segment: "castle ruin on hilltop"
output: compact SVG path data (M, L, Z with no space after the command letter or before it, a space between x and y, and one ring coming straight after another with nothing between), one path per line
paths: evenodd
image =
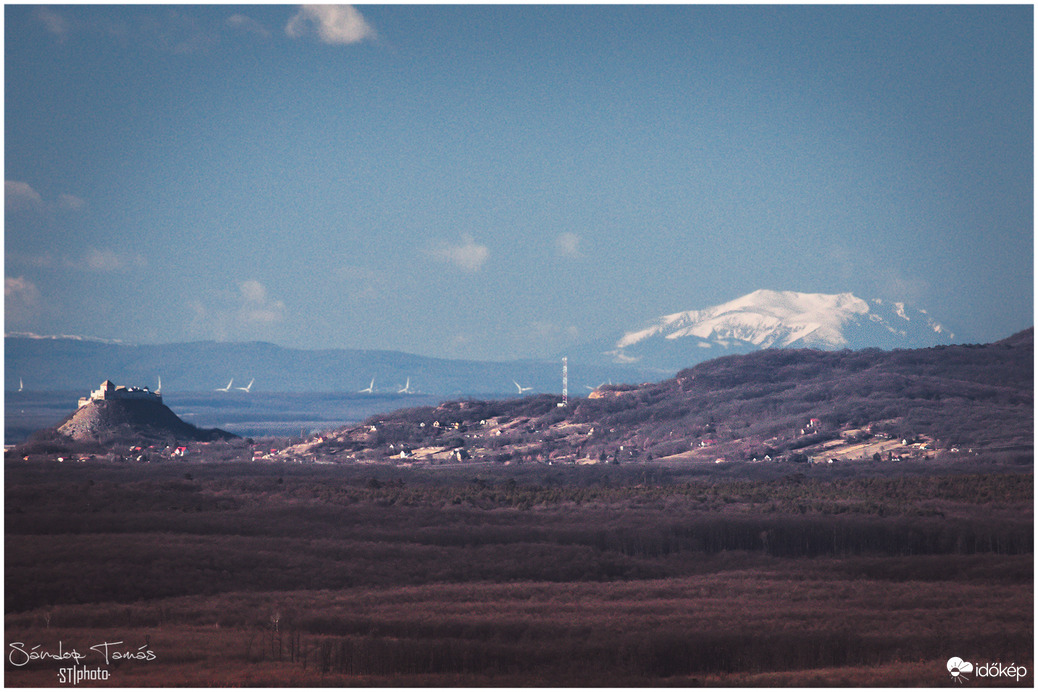
M144 400L162 402L161 393L150 391L147 387L141 388L135 387L117 386L109 380L105 380L98 390L92 391L88 397L80 397L78 404L81 408L94 401L129 400Z

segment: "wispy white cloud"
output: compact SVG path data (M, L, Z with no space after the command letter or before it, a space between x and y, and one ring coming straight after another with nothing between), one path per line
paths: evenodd
M228 336L228 319L226 313L217 310L212 306L198 299L192 299L187 302L186 306L190 314L188 331L195 336L222 341L226 340Z
M474 341L471 335L464 333L453 333L451 336L450 343L453 348L465 348L470 346Z
M87 204L85 200L78 196L66 193L62 193L58 195L57 205L60 210L77 212L82 211L86 208Z
M268 295L266 287L257 280L246 280L239 285L240 303L237 316L244 325L267 325L279 322L284 318L285 306L281 300L272 300Z
M270 38L271 32L262 24L256 20L240 13L234 13L225 20L225 25L234 30L245 33L251 34L265 38Z
M581 257L581 239L577 234L570 232L562 232L556 239L556 249L561 256L575 258Z
M137 13L123 17L108 16L101 18L91 18L77 13L75 8L66 8L59 12L49 7L41 7L34 12L35 20L42 24L46 31L61 42L74 33L101 35L122 43L136 43L164 52L178 54L191 54L205 51L218 43L220 39L220 31L226 27L216 22L198 18L191 9L183 9L171 6L163 8L156 6L156 10ZM255 30L259 23L254 23L248 27ZM230 21L226 26L235 28Z
M158 50L176 54L192 54L205 51L218 43L219 39L217 27L203 22L188 12L170 8L160 16L147 16L143 18L140 30L140 34L145 43Z
M220 340L248 338L268 334L270 329L283 321L286 313L286 307L283 301L273 299L264 285L254 278L238 283L237 290L218 291L208 294L205 300L194 299L188 302L187 307L191 315L190 330L198 336Z
M368 301L377 299L385 295L392 285L391 276L385 273L381 273L367 267L352 265L343 263L335 269L335 276L343 281L346 296L352 300L363 300Z
M19 181L5 180L5 212L42 211L44 207L42 198L29 184Z
M47 251L31 254L16 252L7 253L8 262L16 266L25 266L40 269L54 269L102 273L116 273L137 271L147 266L147 262L144 256L138 252L91 247L84 252L76 255L57 254Z
M301 38L315 31L321 42L333 45L346 45L376 38L376 32L355 7L348 5L303 5L290 19L286 25L285 32L290 38Z
M551 357L551 354L556 353L565 348L579 342L581 338L581 331L577 326L562 324L548 320L519 321L511 325L502 327L502 331L507 333L513 344L510 351L501 353L498 357L505 358Z
M142 254L137 253L107 249L90 248L85 254L82 260L73 262L73 266L80 266L90 271L102 273L114 273L144 268L147 264Z
M5 180L5 212L30 212L41 213L46 211L73 212L80 212L86 209L87 203L82 197L68 193L60 193L55 201L47 201L29 184L21 181Z
M14 251L5 253L6 260L10 265L17 266L24 266L36 268L49 268L57 266L62 266L62 261L55 256L52 252L46 251L31 254Z
M269 38L272 32L259 21L241 12L234 12L221 21L201 18L188 7L169 6L123 18L88 19L76 16L73 9L58 11L50 7L41 7L34 11L34 18L55 39L63 43L71 33L88 33L104 35L123 43L138 43L166 53L189 54L203 52L218 44L229 32ZM376 38L376 32L355 7L348 5L301 5L286 23L285 32L291 38L314 36L324 44L345 45Z
M831 241L826 250L826 266L831 268L833 274L843 280L846 286L865 279L865 286L872 286L868 289L873 295L893 300L902 300L918 304L924 302L931 294L932 288L929 282L917 273L907 270L894 259L879 254L872 248L852 248L838 241Z
M877 291L878 295L883 295L893 300L898 299L907 301L911 303L920 304L932 296L932 287L924 278L903 272L893 266L884 266L877 269L877 274L880 284L885 290L881 289Z
M487 246L477 243L471 236L465 235L460 245L451 245L444 243L433 249L431 253L435 259L453 264L459 268L471 272L478 271L490 255Z
M39 296L39 292L36 286L30 281L22 277L5 277L5 297L18 296Z
M23 277L5 277L5 320L7 324L22 327L32 322L39 313L41 304L41 294L36 285Z
M51 34L63 40L66 38L70 30L70 24L68 18L49 7L38 7L34 13L36 20L43 24L44 28Z
M539 341L563 342L576 339L580 336L580 332L577 327L572 325L566 326L558 325L554 323L545 321L532 321L529 327L529 333L532 338Z

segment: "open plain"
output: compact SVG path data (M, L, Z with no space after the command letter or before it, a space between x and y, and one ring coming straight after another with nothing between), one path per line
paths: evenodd
M1030 465L977 457L965 465L858 464L853 467L657 464L571 466L471 464L437 468L264 463L58 464L9 461L6 465L6 686L58 686L71 668L96 672L80 685L124 686L731 685L943 686L953 682L945 663L952 657L1027 668L1023 678L974 679L970 683L1031 686L1033 635L1033 478Z

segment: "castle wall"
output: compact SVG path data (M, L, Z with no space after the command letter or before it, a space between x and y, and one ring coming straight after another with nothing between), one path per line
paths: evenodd
M78 403L80 408L94 401L121 400L148 400L162 402L161 394L151 392L146 388L128 387L122 386L116 387L109 381L105 381L98 390L93 390L88 397L81 397Z

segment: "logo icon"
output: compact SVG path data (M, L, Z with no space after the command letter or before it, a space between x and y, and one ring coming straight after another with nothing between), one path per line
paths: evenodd
M961 683L964 680L970 679L964 675L967 673L972 673L974 668L972 663L964 661L958 657L951 657L947 663L947 668L953 680Z

